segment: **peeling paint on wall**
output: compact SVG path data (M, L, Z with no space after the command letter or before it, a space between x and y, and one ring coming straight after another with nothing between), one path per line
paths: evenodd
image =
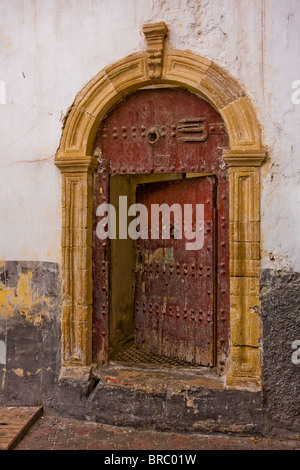
M60 367L60 283L59 268L57 264L37 261L0 261L0 399L0 403L16 400L28 404L42 401L43 394L51 393L53 379Z
M24 376L24 372L23 369L19 368L15 369L13 369L13 371L17 376L22 377Z
M21 274L16 287L14 288L7 287L0 283L0 316L6 316L10 317L14 315L14 311L18 311L28 322L35 324L41 323L42 318L49 317L49 309L51 302L50 298L40 294L32 285L32 279L33 273L30 271L24 274Z

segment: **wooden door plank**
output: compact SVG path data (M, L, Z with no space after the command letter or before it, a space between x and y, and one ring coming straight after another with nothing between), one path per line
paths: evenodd
M42 414L43 410L42 406L30 406L26 407L22 406L0 406L0 450L12 450L28 431L30 428Z

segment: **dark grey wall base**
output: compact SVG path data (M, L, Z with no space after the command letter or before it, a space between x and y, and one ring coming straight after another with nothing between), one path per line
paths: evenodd
M61 294L59 268L57 264L45 262L6 261L4 266L0 267L0 289L9 294L10 303L0 311L0 342L6 347L5 362L0 364L0 402L8 401L26 405L36 405L44 403L46 397L50 395L56 382L60 368L60 343L61 325L60 316ZM31 308L26 310L26 303L30 297ZM27 287L31 287L29 296Z
M59 267L56 263L7 261L0 268L0 290L10 292L11 300L10 314L0 310L0 404L43 405L46 409L56 411L67 416L98 421L116 425L151 427L163 430L234 432L252 434L300 436L300 364L292 360L294 342L300 339L300 274L266 270L261 273L262 365L263 393L229 390L219 387L201 386L175 390L157 388L148 392L137 387L108 383L102 375L89 375L74 379L61 375L61 284ZM34 298L30 315L22 310L19 280L29 275Z
M266 417L267 431L278 434L288 431L300 434L300 364L293 363L293 355L295 351L292 347L293 342L300 339L300 273L278 272L267 270L262 272L261 285L261 308L263 348L263 368L262 372L263 384L264 410Z

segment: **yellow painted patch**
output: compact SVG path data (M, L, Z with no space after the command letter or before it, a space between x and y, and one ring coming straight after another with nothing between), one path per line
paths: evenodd
M21 274L16 288L10 288L0 284L0 315L13 316L14 310L17 310L28 321L34 324L39 324L43 317L49 317L49 311L47 307L50 307L51 299L43 295L40 295L36 288L33 288L32 283L32 278L33 274L31 270L27 272L29 273ZM37 306L42 303L45 307L41 309Z
M11 316L13 315L13 311L12 302L14 298L14 289L8 288L6 288L0 285L0 315Z
M17 376L22 377L24 376L24 372L23 369L17 368L18 369L13 369L13 371Z

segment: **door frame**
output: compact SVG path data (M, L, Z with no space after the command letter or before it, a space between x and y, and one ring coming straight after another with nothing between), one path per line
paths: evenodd
M92 249L93 173L98 164L99 151L92 156L93 142L101 121L113 106L123 97L144 87L158 85L171 86L178 85L202 96L219 112L226 126L231 147L223 152L224 163L229 167L229 188L230 210L229 220L230 270L230 355L226 372L226 385L231 388L245 388L253 390L261 389L261 367L259 295L260 225L260 168L266 157L266 149L262 146L260 126L253 106L240 83L211 60L190 52L165 48L167 28L164 22L144 25L143 30L148 50L130 55L100 71L77 95L65 118L60 145L54 160L62 175L62 236L61 240L62 256L62 365L78 374L79 368L88 369L92 367Z

